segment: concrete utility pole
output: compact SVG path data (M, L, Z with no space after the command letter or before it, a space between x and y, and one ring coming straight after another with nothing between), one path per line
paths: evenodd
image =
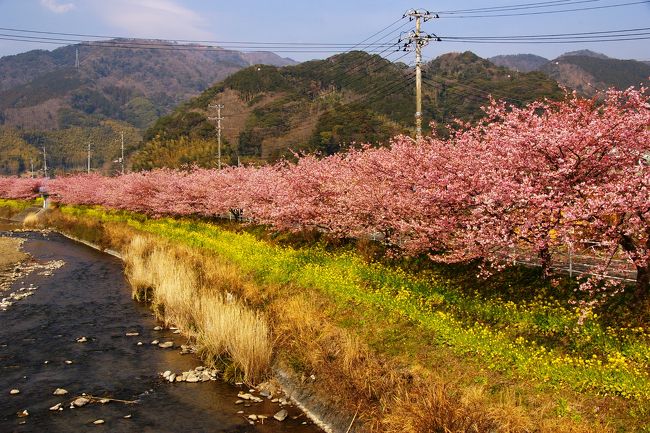
M46 153L45 146L43 146L43 161L44 177L46 178L48 177L47 172L47 166Z
M221 114L221 110L225 107L224 104L218 104L214 105L209 105L209 108L217 109L217 117L209 117L209 120L217 120L218 144L218 169L222 169L221 160L221 120L223 120Z
M430 35L426 33L422 33L421 29L422 21L426 22L433 18L438 18L438 14L433 14L428 11L411 9L404 14L404 17L409 17L410 22L415 20L415 30L406 37L403 50L407 51L414 47L416 56L415 62L416 72L416 111L415 115L416 133L416 139L422 138L422 74L421 70L422 58L422 48L426 46L430 40L435 38L441 40L434 35Z
M88 143L87 150L87 173L90 174L91 164L91 145L92 144Z
M125 173L125 169L124 150L124 131L122 131L121 134L121 174L124 175Z

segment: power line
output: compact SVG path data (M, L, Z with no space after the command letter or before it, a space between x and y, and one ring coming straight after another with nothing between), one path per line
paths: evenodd
M37 42L52 41L59 43L75 43L88 46L128 47L136 49L158 49L156 48L169 49L198 50L211 48L222 49L271 49L275 48L286 49L291 49L294 47L301 49L315 49L334 48L339 51L343 48L352 47L357 45L331 43L331 44L324 43L319 45L314 44L302 45L291 44L283 45L261 45L239 45L235 46L225 45L218 46L189 44L177 45L171 43L157 42L157 43L140 40L125 41L121 40L95 41L86 41L78 39L70 39L23 35L17 35L0 33L0 36L8 38L19 38L28 41L33 40ZM367 46L382 47L393 46L396 44L385 43L380 44L371 44Z
M572 12L594 10L614 8L634 5L650 3L650 0L645 0L639 1L610 5L596 6L555 10L547 11L525 12L518 13L496 14L458 15L438 13L441 18L484 18L507 17L540 15Z
M270 46L285 47L297 46L302 47L348 47L353 49L362 45L367 46L380 45L384 46L386 44L378 44L368 41L377 35L381 33L403 20L402 17L376 33L360 42L356 43L307 42L279 42L257 41L227 41L205 40L171 39L170 40L158 39L135 38L122 36L115 36L67 33L0 27L0 31L7 31L11 32L44 35L48 35L39 37L24 35L3 35L3 36L50 40L73 42L98 43L106 43L113 42L123 44L128 44L133 43L138 45L157 46L169 46L175 43L181 43L185 46L193 46L189 44L211 47L217 45L243 45L247 47L253 46L262 48ZM65 36L81 38L85 38L102 39L106 40L89 41L86 39L54 38L49 36Z
M450 39L524 39L560 37L578 37L584 35L595 35L593 36L620 33L636 32L650 30L649 26L644 28L622 29L617 30L595 31L588 32L568 33L545 34L537 35L519 35L497 36L463 36L451 35L441 36L441 38Z
M556 39L552 40L487 40L458 39L452 40L441 38L441 42L457 43L459 42L464 43L493 44L497 43L502 44L527 44L532 45L555 44L566 44L587 43L610 42L645 40L650 40L650 33L648 33L649 36L611 38L589 39L568 39L560 40Z
M529 3L510 5L496 6L480 8L464 9L441 11L437 11L438 14L450 14L473 13L480 13L494 11L500 11L515 10L539 8L549 7L564 6L574 4L598 2L602 0L574 0L570 1L566 0L555 0L553 1L548 1Z

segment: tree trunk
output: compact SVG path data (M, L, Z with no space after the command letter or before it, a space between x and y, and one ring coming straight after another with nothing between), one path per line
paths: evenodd
M542 273L543 278L547 278L550 274L550 269L552 260L552 256L548 247L544 247L537 251L539 259L540 257L540 262Z
M636 300L644 303L650 301L649 294L650 296L650 263L645 262L643 266L638 264L638 261L635 260L639 254L633 239L626 235L622 235L619 243L625 252L626 251L635 262L637 272L636 285L634 296ZM648 238L646 247L650 248L650 235Z
M636 266L637 272L636 285L635 292L634 292L636 300L641 301L647 301L650 293L650 267L646 266L644 267L640 266Z

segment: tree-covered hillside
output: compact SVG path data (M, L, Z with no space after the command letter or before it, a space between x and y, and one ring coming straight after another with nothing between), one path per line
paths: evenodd
M239 160L269 161L301 151L329 154L343 150L355 143L385 143L397 133L413 133L415 101L413 69L401 63L392 63L378 56L356 51L288 67L254 66L234 74L181 106L170 115L162 117L145 134L145 146L134 159L135 168L147 169L162 166L180 166L184 164L214 165L216 128L214 122L208 119L217 113L210 105L223 104L223 162L232 164ZM563 94L555 82L540 73L514 73L467 52L444 55L426 65L423 74L424 125L426 130L430 121L445 122L457 117L466 120L477 119L490 94L518 105L543 97L558 98ZM191 149L196 142L196 159L179 158L174 162L170 161L171 149Z

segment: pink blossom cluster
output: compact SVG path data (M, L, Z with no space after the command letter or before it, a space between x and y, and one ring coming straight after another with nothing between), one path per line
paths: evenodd
M499 264L515 258L523 248L538 255L545 268L549 266L552 252L561 245L579 243L590 238L623 250L637 268L640 284L648 291L650 252L650 104L647 88L623 90L611 90L599 98L585 99L573 95L560 102L540 101L519 109L494 100L485 110L485 118L475 126L459 123L448 125L448 137L431 136L417 141L404 136L396 137L389 147L375 148L369 146L323 158L311 155L300 157L296 163L283 162L261 167L231 167L221 170L197 169L186 171L164 169L112 177L80 175L49 180L46 186L62 203L95 204L154 215L189 215L212 216L231 212L283 230L319 229L341 237L356 237L376 233L403 254L429 253L434 260L463 261L479 258ZM0 178L0 197L24 198L34 194L43 180Z

